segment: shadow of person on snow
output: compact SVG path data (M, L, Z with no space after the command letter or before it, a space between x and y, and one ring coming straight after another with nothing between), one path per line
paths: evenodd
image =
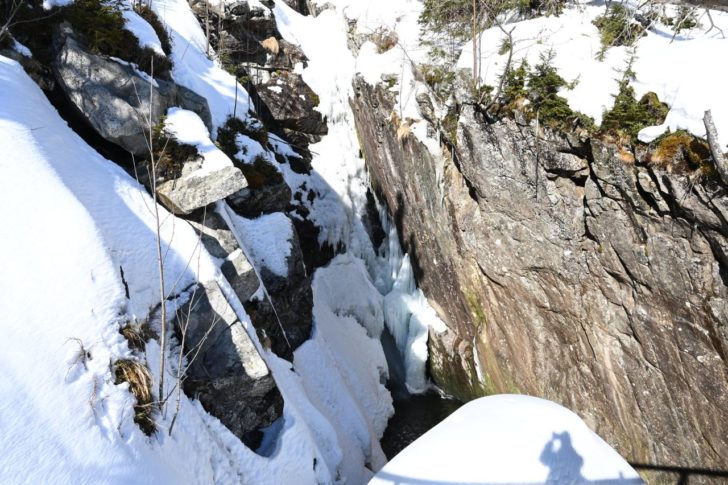
M637 484L644 483L639 479L626 479L620 472L620 477L612 479L590 480L586 479L581 473L584 460L573 447L569 432L565 431L560 433L553 433L552 437L546 444L540 455L540 462L550 470L544 485L586 484L617 485Z
M548 485L554 485L564 483L585 483L587 480L581 475L581 471L584 461L582 457L577 453L572 444L569 432L562 432L560 433L553 433L552 438L546 444L540 455L540 460L542 464L549 468L549 473L545 483Z

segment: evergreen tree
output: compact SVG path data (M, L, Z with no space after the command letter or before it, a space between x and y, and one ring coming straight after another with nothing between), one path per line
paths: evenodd
M541 56L540 63L528 74L528 98L532 105L533 112L538 112L541 119L546 122L550 121L559 122L563 122L573 115L573 112L569 106L566 99L558 95L558 90L564 87L569 87L569 85L557 72L552 63L555 54L552 50Z
M634 89L629 83L635 79L635 74L632 68L634 61L634 55L629 60L627 66L619 83L619 92L614 96L615 100L612 109L604 113L601 129L605 132L616 134L625 134L634 139L642 128L661 124L667 115L668 107L658 99L654 93L647 93L637 102Z

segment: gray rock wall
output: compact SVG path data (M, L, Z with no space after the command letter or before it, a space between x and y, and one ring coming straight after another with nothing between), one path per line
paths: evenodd
M495 392L519 392L548 398L572 408L629 460L725 468L728 464L728 373L726 354L728 346L728 200L725 187L622 160L614 147L594 140L569 139L543 130L536 144L535 127L508 119L488 124L469 107L462 109L457 131L457 148L453 157L438 161L412 135L399 140L389 119L393 106L387 92L358 81L352 103L364 151L376 189L386 201L397 222L405 248L414 258L420 286L451 330L430 336L431 372L438 385L464 399Z

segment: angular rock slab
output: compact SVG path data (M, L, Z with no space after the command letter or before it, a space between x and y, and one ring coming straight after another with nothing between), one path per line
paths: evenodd
M220 267L223 274L233 288L241 302L246 302L255 294L260 286L260 281L257 276L255 270L225 222L220 215L212 211L207 211L200 217L199 221L189 221L195 230L200 234L201 240L207 251L214 257L223 261Z
M179 106L197 113L209 129L211 125L211 117L207 101L189 89L161 79L152 80L132 67L89 52L76 40L70 27L63 25L58 42L60 46L54 65L60 87L96 132L106 139L137 155L147 155L149 150L144 132L148 127L150 113L152 125L156 125L170 107Z
M178 179L167 181L157 187L157 193L164 205L175 214L188 214L197 209L201 208L226 197L247 187L247 182L241 171L231 166L210 172L200 169L184 174Z
M188 395L199 399L206 411L216 417L242 441L248 445L255 446L259 434L258 430L269 425L281 416L283 400L269 369L217 283L213 281L198 287L187 306L178 317L176 328L179 337L185 334L185 351L188 355L188 364L184 389Z

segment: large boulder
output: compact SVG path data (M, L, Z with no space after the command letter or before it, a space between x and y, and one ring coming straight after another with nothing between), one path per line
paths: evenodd
M88 52L67 24L63 24L56 39L57 51L54 68L59 86L91 126L104 138L137 155L146 156L149 150L145 135L150 130L149 123L155 126L170 107L178 106L196 112L209 128L211 128L211 116L206 100L188 89L169 81L158 79L153 80L130 65Z
M260 110L264 122L271 125L311 135L325 135L328 131L326 120L319 111L315 110L318 105L318 97L303 80L300 75L285 71L279 71L276 75L255 87L256 94L265 106Z
M471 106L462 106L452 156L434 154L412 134L400 137L389 117L396 104L384 86L373 87L358 79L352 104L366 160L375 186L389 206L413 263L419 284L450 329L443 333L430 332L430 370L439 387L466 400L489 393L517 392L544 397L574 410L623 455L633 461L724 468L728 463L728 360L728 313L728 236L726 188L711 180L670 173L643 162L625 161L617 146L555 133L525 120L488 121Z
M199 166L191 170L185 170L180 178L164 182L157 187L157 193L164 205L177 214L188 214L195 210L222 199L247 187L247 182L241 171L235 167L231 166L212 171L208 171ZM197 162L189 162L194 165Z
M282 415L283 400L269 369L217 283L209 282L194 291L187 306L180 312L175 325L180 339L183 335L188 359L184 389L187 394L198 398L205 409L219 420L249 447L258 447L261 436L260 429L268 426Z

